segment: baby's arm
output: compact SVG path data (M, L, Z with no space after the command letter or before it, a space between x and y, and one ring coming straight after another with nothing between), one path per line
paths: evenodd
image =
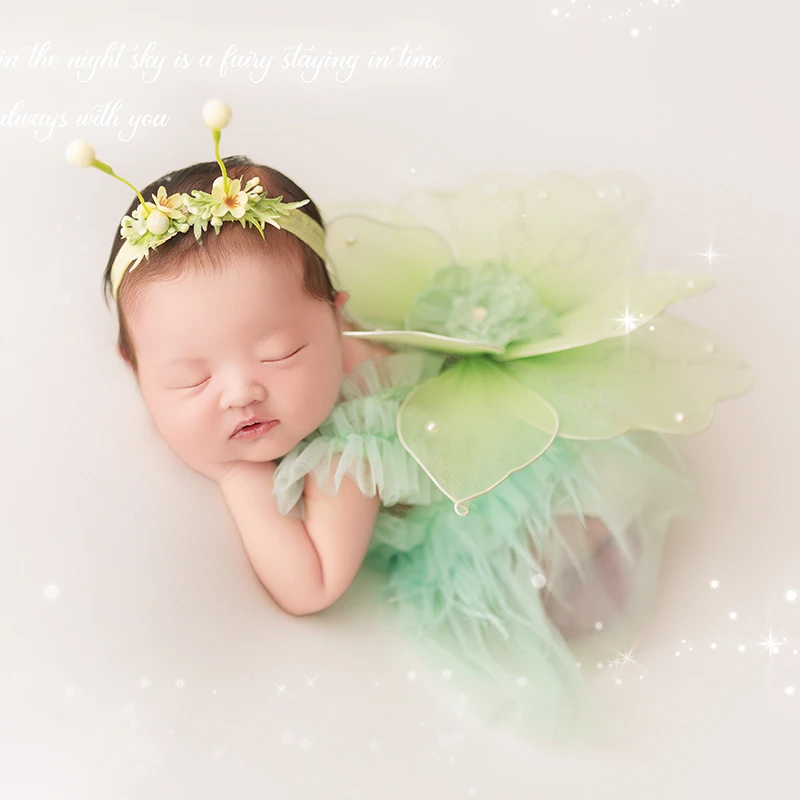
M351 584L364 560L380 506L380 496L365 497L350 478L345 477L336 496L331 498L320 491L312 475L307 475L304 487L305 520L280 514L272 491L276 462L245 462L223 479L220 486L238 529L251 564L265 588L284 611L296 616L314 613L324 609L340 598ZM338 463L338 454L333 460L333 470Z

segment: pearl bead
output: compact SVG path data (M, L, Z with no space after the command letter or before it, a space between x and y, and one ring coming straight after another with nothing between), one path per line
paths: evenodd
M160 235L166 232L170 224L170 219L162 212L155 210L150 213L147 218L146 226L149 232L155 235Z
M431 421L426 424L426 429L430 432L436 431L438 429L438 425L435 421Z
M547 584L547 580L544 574L540 573L536 573L531 578L531 582L532 586L536 589L541 589Z
M475 321L480 322L486 318L488 311L485 307L479 305L472 308L472 316Z
M351 244L355 243L356 239L355 235L351 234L346 237L346 241L348 245L353 245Z
M679 413L676 414L675 418L678 422L682 422L684 419L684 414L679 412Z

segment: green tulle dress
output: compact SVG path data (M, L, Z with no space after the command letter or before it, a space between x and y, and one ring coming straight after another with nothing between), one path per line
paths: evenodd
M384 606L452 690L481 721L549 737L595 735L602 727L589 685L597 663L626 657L654 606L665 536L674 520L692 514L699 498L670 434L697 433L710 425L715 402L744 393L752 384L751 372L735 351L699 327L663 313L667 305L711 288L708 275L638 271L636 237L646 205L635 178L612 172L590 181L550 172L527 184L502 174L485 177L454 193L414 193L393 209L371 205L345 209L326 225L326 245L334 283L351 294L347 311L362 330L349 335L388 343L393 354L359 364L342 382L339 400L324 424L279 461L273 488L282 514L301 507L304 482L310 473L324 492L334 496L347 476L368 496L380 495L382 502L364 566L382 575Z

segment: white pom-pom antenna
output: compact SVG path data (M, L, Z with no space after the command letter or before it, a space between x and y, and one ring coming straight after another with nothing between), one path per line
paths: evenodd
M211 128L215 147L215 157L220 166L222 174L224 189L227 194L230 184L225 166L220 156L219 147L221 129L227 126L231 118L232 114L230 107L221 100L215 99L207 102L203 108L203 116L206 125Z
M203 108L203 117L206 125L213 129L220 130L226 127L230 121L232 114L230 107L223 101L218 99L214 99L207 102Z
M69 144L66 151L66 158L71 163L79 167L91 167L95 159L95 153L93 148L87 141L80 139L76 139Z
M68 146L66 152L67 160L73 164L80 167L94 167L108 174L124 183L132 189L137 195L144 209L145 217L148 212L147 206L141 194L135 186L120 176L116 174L112 168L107 164L96 159L94 148L87 142L80 139L72 141Z

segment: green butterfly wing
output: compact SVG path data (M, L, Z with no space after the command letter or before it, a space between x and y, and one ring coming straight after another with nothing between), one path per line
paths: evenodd
M468 501L492 489L514 472L535 461L552 443L558 428L558 416L552 407L539 395L508 375L503 367L484 355L462 359L413 390L405 399L398 412L398 434L401 442L444 494L453 501L457 514L467 514Z
M395 330L393 331L345 331L342 335L352 338L360 338L388 344L397 347L410 346L442 353L459 355L484 354L492 353L499 355L503 353L503 348L464 339L457 339L442 335L418 331Z
M608 172L587 180L554 170L527 182L507 173L487 173L454 192L412 191L393 206L366 203L336 207L326 229L328 264L337 287L351 293L345 313L362 329L344 335L465 356L411 392L397 413L400 441L462 515L470 502L541 456L557 435L575 439L608 439L636 429L689 435L708 428L716 402L746 393L754 384L750 368L733 349L699 327L663 313L670 304L709 290L716 281L707 275L639 270L652 225L651 205L636 177L624 172ZM504 275L488 303L471 306L476 286L493 274ZM448 286L452 286L454 313L480 312L480 325L464 325L447 311ZM443 320L466 335L444 335L430 323ZM518 326L520 316L538 318L544 309L542 328ZM491 337L502 331L522 334L500 344ZM460 268L475 269L474 280L458 272ZM410 331L406 320L425 320Z
M669 434L695 434L706 430L712 422L715 403L745 394L755 384L752 370L735 349L700 327L674 316L663 314L650 323L622 337L609 339L583 347L502 363L509 377L542 396L559 414L559 436L576 439L609 439L637 428Z
M349 216L329 223L326 235L328 266L337 287L351 294L347 304L347 313L354 321L368 328L402 329L404 316L414 298L431 280L437 270L452 260L453 256L446 242L433 232L422 228L403 228L378 222L365 217Z
M325 208L328 265L337 286L351 294L345 312L362 330L357 334L370 340L463 354L499 351L481 338L430 337L430 330L407 331L403 321L418 294L429 284L438 270L453 264L472 268L488 263L500 263L527 279L538 295L538 302L555 314L566 313L594 300L608 285L637 269L650 228L650 207L638 180L626 172L608 172L591 179L581 179L567 173L552 171L527 181L506 172L486 173L454 192L416 191L408 193L394 207L379 203L341 204Z
M509 345L499 359L513 360L580 347L627 334L632 330L648 323L675 302L704 293L716 284L716 279L706 275L669 272L637 272L623 277L580 306L557 317L555 335L531 341L520 341Z

